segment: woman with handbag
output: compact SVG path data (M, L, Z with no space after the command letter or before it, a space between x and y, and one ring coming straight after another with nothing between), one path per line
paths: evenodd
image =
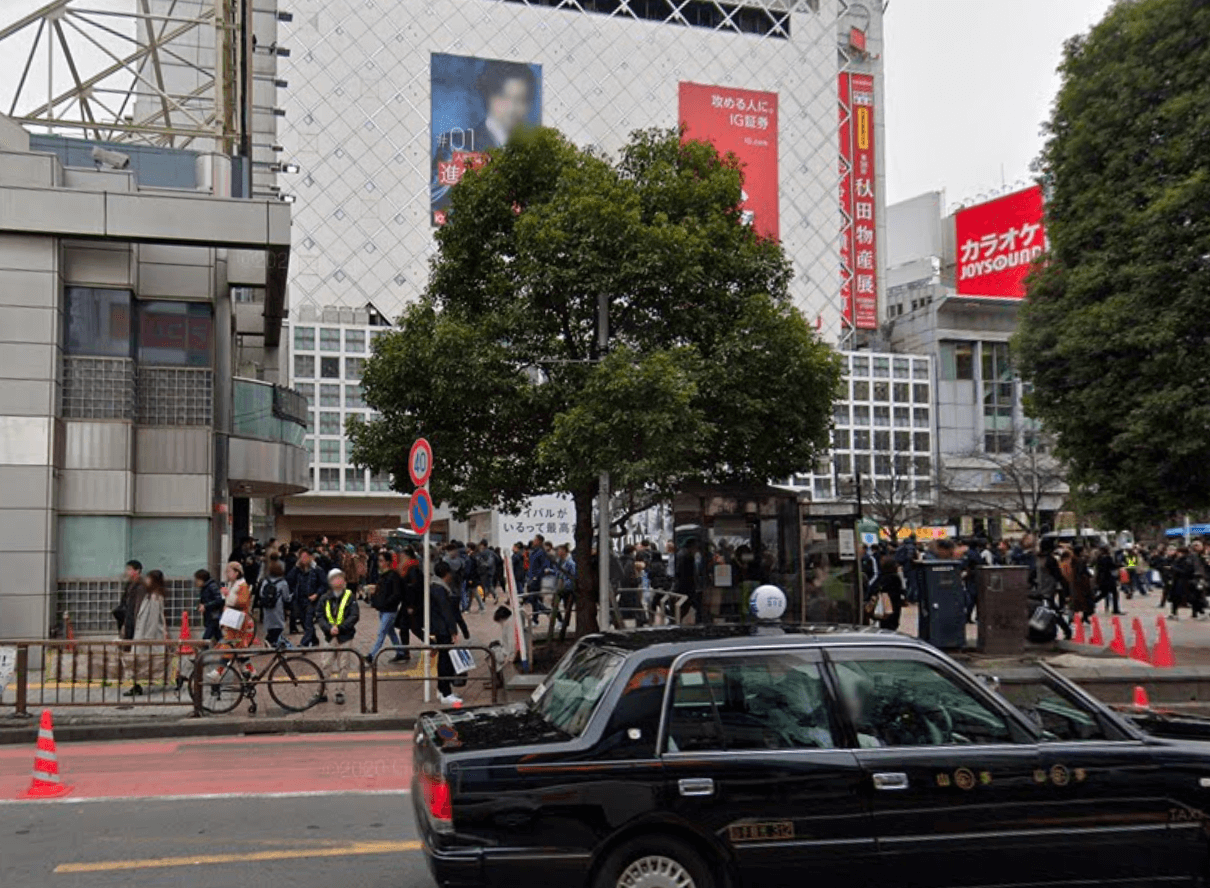
M167 635L165 616L165 582L163 573L157 569L147 573L145 590L139 598L133 628L133 641L166 641ZM130 697L142 695L145 689L139 682L139 677L144 674L150 682L158 674L165 675L166 649L143 644L132 648L129 670L134 680L131 688L123 694Z
M881 628L894 631L898 629L905 595L903 581L899 574L899 566L894 556L888 555L883 557L879 565L879 574L871 586L867 596L866 607L867 613L875 620Z
M246 646L251 643L254 633L254 621L251 615L251 607L252 599L250 587L244 578L243 568L240 563L233 561L227 564L226 573L228 585L224 600L224 609L220 622L222 627L224 640L229 641L239 646Z

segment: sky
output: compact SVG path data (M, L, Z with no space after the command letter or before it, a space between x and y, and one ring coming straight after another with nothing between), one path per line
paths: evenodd
M946 209L1030 179L1029 166L1044 145L1039 129L1047 117L1061 81L1056 71L1065 39L1087 30L1104 16L1112 0L890 0L884 19L884 52L887 200L892 203L932 190L945 190Z

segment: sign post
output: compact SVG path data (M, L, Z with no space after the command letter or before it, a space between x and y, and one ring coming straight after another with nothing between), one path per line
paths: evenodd
M426 486L431 476L433 464L432 447L426 439L420 438L413 443L409 458L409 473L412 481L417 487L408 506L412 530L423 535L423 621L424 643L427 647L431 642L431 567L430 530L433 512L432 501ZM431 701L431 653L426 649L423 656L424 684L424 703Z

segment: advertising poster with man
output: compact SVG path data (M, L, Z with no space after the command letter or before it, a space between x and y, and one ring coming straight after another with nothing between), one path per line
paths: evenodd
M684 129L684 139L711 142L720 154L733 153L742 162L744 175L741 207L744 219L760 236L779 239L778 110L778 98L776 93L681 82L679 86L679 120Z
M504 145L519 126L541 124L541 65L445 54L431 54L431 211L434 225L443 225L448 217L451 191L467 170L485 162L488 150Z

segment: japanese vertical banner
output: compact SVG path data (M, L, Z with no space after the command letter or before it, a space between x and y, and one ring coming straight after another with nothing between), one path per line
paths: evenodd
M857 329L877 329L878 321L874 116L874 89L872 75L841 73L839 77L840 203L842 222L840 253L842 270L841 292L844 320Z
M741 205L744 221L763 237L779 239L778 96L774 93L682 82L679 86L679 117L685 139L711 142L720 154L734 153L743 165L743 192Z

